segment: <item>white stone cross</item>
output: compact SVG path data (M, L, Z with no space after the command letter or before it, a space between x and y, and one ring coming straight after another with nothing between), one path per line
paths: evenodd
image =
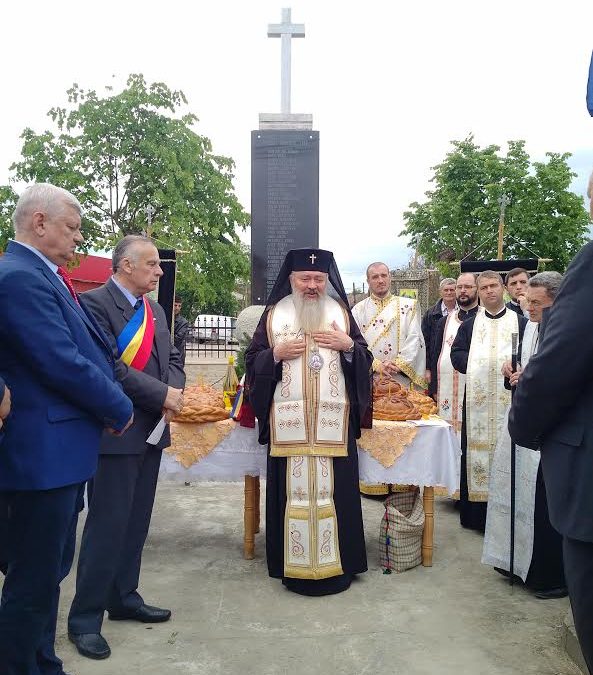
M290 114L291 102L291 38L305 38L305 24L291 24L291 8L282 8L282 23L278 24L269 24L267 37L281 37L281 112L284 114Z

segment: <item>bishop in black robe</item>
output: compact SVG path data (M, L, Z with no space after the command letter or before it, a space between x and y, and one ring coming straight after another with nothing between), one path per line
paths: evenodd
M299 251L290 253L269 298L269 303L259 323L245 357L247 383L250 401L259 422L259 443L268 445L266 492L266 552L269 575L274 578L280 578L288 589L301 594L318 596L341 592L349 587L354 575L367 571L367 563L359 489L358 458L356 440L360 435L361 423L370 417L372 356L345 302L345 293L331 254L329 281L339 296L342 305L349 317L349 334L353 342L352 351L340 353L340 364L344 377L350 409L347 439L347 457L333 457L333 495L337 524L340 559L343 574L321 579L294 578L285 575L285 551L288 544L285 535L285 515L287 500L287 457L271 457L270 452L270 413L276 388L282 380L282 361L276 362L266 329L269 312L278 301L290 293L290 286L287 282L289 272L301 269L296 259L310 258ZM312 249L315 254L326 252ZM292 261L291 253L297 254Z

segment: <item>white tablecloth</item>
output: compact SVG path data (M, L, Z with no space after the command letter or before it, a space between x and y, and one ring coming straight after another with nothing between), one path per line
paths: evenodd
M245 475L266 477L266 446L258 445L258 429L245 428L238 425L202 460L186 469L171 455L165 450L162 457L160 472L161 478L186 481L217 481L224 482L243 481Z
M459 487L460 463L461 452L457 438L451 426L444 422L427 426L420 426L413 442L406 446L403 453L390 468L386 468L361 448L361 441L359 441L359 478L366 483L411 484L421 486L445 487L449 494L453 494Z
M359 448L359 469L360 479L369 483L387 483L410 484L422 486L443 486L452 494L459 486L460 451L456 436L450 426L445 423L441 425L421 426L413 442L406 447L402 456L398 458L393 466L387 469L363 450ZM182 481L219 481L224 482L243 481L245 475L266 477L266 448L257 442L257 429L242 428L238 425L204 459L186 469L171 455L164 450L160 469L161 478Z

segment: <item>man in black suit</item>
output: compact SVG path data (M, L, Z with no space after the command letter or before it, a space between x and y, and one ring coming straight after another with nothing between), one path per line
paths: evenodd
M538 353L530 360L518 383L509 418L509 432L516 443L526 447L541 448L541 465L548 501L550 519L554 528L563 535L564 568L577 632L588 668L593 673L593 389L593 315L588 309L593 292L593 243L588 243L579 253L568 268L555 303L550 310L544 335L540 337Z
M182 390L186 382L179 353L172 345L164 310L146 295L155 289L162 272L157 249L150 240L140 236L129 235L117 244L113 254L113 276L103 287L84 293L82 300L87 309L91 311L108 336L117 359L115 372L134 405L134 423L125 437L104 436L101 444L98 470L90 489L90 504L82 540L77 573L77 586L68 621L69 636L82 655L95 659L108 658L110 647L100 633L105 609L112 620L128 619L143 622L160 622L170 619L171 611L146 605L138 592L141 557L150 523L162 451L170 442L168 426L155 446L147 444L147 439L162 416L167 423L183 406Z

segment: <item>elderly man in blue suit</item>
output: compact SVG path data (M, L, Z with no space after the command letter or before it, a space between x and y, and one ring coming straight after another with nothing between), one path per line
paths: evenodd
M0 372L12 395L12 411L4 424L0 460L0 499L3 513L9 513L1 543L0 558L6 575L0 605L0 674L5 675L64 675L60 659L55 655L54 645L60 581L68 574L73 559L76 524L85 482L95 474L101 433L106 428L121 434L132 423L133 406L115 379L113 358L109 342L93 318L81 307L64 266L73 259L77 245L81 244L81 206L71 193L46 183L30 186L19 199L13 217L15 240L10 242L0 264Z

